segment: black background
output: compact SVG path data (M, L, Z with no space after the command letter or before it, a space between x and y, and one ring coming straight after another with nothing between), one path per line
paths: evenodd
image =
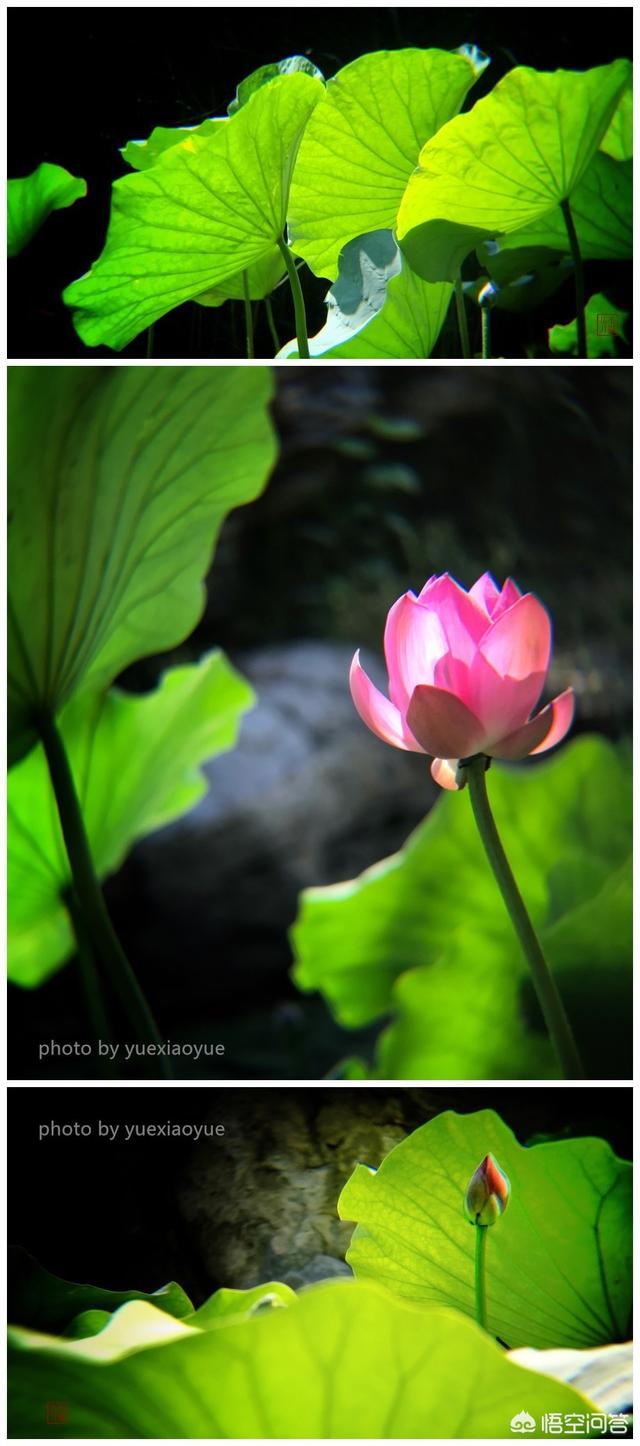
M360 54L379 49L409 46L452 48L471 41L492 58L492 63L472 92L468 106L488 91L515 63L545 69L590 67L631 55L632 8L407 8L318 9L296 6L289 9L217 8L190 9L86 8L13 9L9 11L9 176L27 175L43 160L59 164L88 181L89 197L52 216L23 254L10 262L9 309L9 355L16 358L114 355L108 348L84 348L59 297L65 285L85 272L102 250L108 222L110 183L128 170L117 152L128 140L146 137L155 125L193 124L212 114L224 114L238 82L260 65L297 53L308 56L329 77ZM243 339L237 306L209 309L190 303L155 324L154 356L242 356ZM537 310L535 326L500 315L494 329L495 354L518 354L526 336L543 336L546 322L574 317L572 282L553 298L549 317ZM587 269L587 295L603 286L616 304L627 302L630 266L591 263ZM307 276L305 285L311 335L323 324L326 282ZM290 300L284 287L276 296L276 319L283 342L293 334ZM147 341L142 335L123 354L145 356ZM268 335L259 330L256 339L258 354L270 355Z

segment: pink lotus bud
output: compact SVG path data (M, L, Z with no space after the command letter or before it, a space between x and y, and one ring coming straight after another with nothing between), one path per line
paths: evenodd
M477 1225L486 1226L493 1225L506 1208L510 1197L510 1184L508 1178L500 1168L492 1154L487 1154L471 1178L465 1198L465 1211L470 1221Z
M547 676L551 652L551 621L546 610L533 594L523 594L510 578L500 589L487 572L467 591L447 574L430 578L418 596L408 591L390 609L383 638L389 681L388 698L375 687L360 665L358 651L351 665L350 684L353 700L362 719L377 736L396 747L432 755L431 773L440 786L455 790L458 761L478 754L513 760L546 751L561 741L572 724L574 709L573 689L566 690L533 716Z

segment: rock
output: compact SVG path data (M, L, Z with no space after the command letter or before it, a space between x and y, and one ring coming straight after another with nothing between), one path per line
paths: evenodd
M210 996L222 987L227 997L273 986L274 975L284 979L291 959L285 932L295 917L299 892L307 886L335 882L354 875L400 847L432 803L437 793L424 758L385 746L363 725L352 704L347 681L353 647L314 641L271 647L234 660L257 692L257 706L244 718L237 748L205 766L210 792L188 815L142 842L134 851L135 891L140 912L132 921L135 957L153 960L154 991L163 983L175 990L176 962L180 965L180 986ZM365 664L384 686L380 661L365 656Z
M243 1289L274 1278L296 1287L350 1272L343 1260L354 1226L338 1218L337 1203L341 1189L359 1162L378 1167L385 1155L411 1131L437 1111L424 1090L379 1091L374 1089L316 1090L263 1089L222 1092L215 1106L216 1119L225 1119L225 1136L214 1145L200 1141L184 1173L179 1202L181 1216L199 1259L199 1273L211 1289L221 1284Z

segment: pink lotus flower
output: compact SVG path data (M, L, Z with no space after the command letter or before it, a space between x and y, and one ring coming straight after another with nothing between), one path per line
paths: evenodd
M455 790L458 760L479 754L513 761L546 751L560 742L570 728L574 712L574 690L568 689L531 717L544 686L551 654L551 622L545 607L530 593L524 595L510 578L500 590L488 572L467 591L447 574L431 577L418 596L408 591L389 610L383 641L389 677L389 699L367 678L356 651L350 671L350 686L354 704L364 722L378 737L396 747L432 755L431 773L440 786Z

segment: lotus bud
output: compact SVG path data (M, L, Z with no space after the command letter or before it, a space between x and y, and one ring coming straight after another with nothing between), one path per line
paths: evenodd
M467 1191L465 1201L465 1211L471 1223L481 1226L493 1225L506 1208L510 1197L510 1182L498 1165L493 1155L487 1154L472 1176Z

